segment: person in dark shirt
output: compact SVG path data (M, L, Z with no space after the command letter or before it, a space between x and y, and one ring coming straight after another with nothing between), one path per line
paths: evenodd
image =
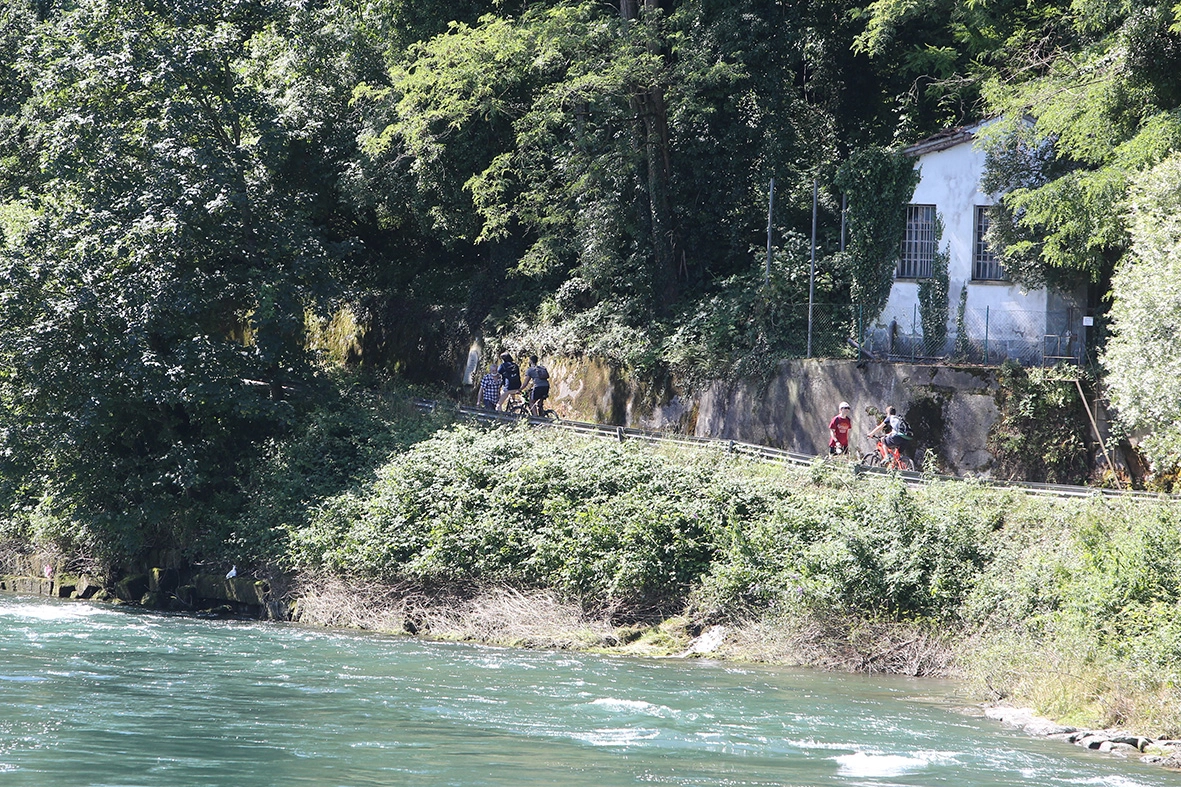
M501 410L510 396L520 392L522 386L519 366L513 360L511 354L506 351L500 355L501 363L497 370L503 381L503 388L497 406Z
M546 367L540 364L537 356L533 354L530 358L530 365L525 372L529 394L530 410L535 415L540 415L549 392L549 373Z
M868 434L871 438L883 433L882 441L886 446L899 449L904 453L910 452L913 438L909 425L903 417L898 415L895 407L889 405L886 409L886 415L882 422Z

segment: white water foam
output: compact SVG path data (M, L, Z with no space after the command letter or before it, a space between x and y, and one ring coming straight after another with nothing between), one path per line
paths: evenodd
M886 754L876 754L859 751L854 753L833 758L839 765L839 774L843 776L863 778L884 778L900 776L925 769L931 765L954 761L955 754L943 752L918 752L910 756Z
M636 728L607 728L580 733L576 733L571 736L576 740L580 740L595 746L626 746L657 738L660 734L659 730Z
M1145 783L1138 780L1120 775L1106 775L1101 777L1091 777L1075 781L1074 783L1080 785L1098 785L1101 787L1144 787Z
M640 714L664 718L669 718L677 715L677 711L662 705L657 705L643 701L630 700L611 698L601 698L593 700L590 704L607 710L625 713Z
M72 604L66 605L35 604L7 605L0 605L0 616L22 619L48 621L71 620L109 614L109 611L83 604Z

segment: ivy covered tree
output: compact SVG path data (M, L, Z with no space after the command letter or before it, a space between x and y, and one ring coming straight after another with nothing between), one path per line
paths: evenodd
M893 283L899 248L906 229L906 205L912 196L920 178L912 158L899 152L875 148L864 148L855 152L839 169L835 181L847 198L847 215L850 243L842 259L852 284L852 300L863 308L862 320L867 324L876 320L886 306Z

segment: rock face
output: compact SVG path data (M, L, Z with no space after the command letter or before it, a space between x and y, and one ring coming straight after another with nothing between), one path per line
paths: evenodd
M670 385L658 390L642 388L620 371L596 361L559 359L551 361L551 401L563 417L749 442L813 455L826 453L829 436L827 426L841 400L852 403L855 439L877 425L867 411L871 407L881 410L893 403L914 428L920 446L938 453L943 469L959 474L987 472L994 459L986 449L988 431L998 418L996 371L984 368L825 360L782 361L769 384L717 382L692 395Z
M859 365L852 361L800 360L780 363L778 373L765 390L750 384L730 386L715 382L701 395L695 432L697 436L720 437L767 445L808 454L826 453L829 436L827 425L841 400L853 405L853 437L855 441L877 425L868 408L880 411L893 404L914 428L919 446L939 453L944 468L956 473L985 472L994 460L985 448L989 429L1000 414L996 404L997 384L993 371L984 369L875 363ZM862 444L853 442L855 451Z
M238 576L230 578L222 575L175 568L152 567L144 572L127 574L108 584L99 583L92 577L59 573L50 565L45 565L41 577L24 573L0 574L0 590L36 595L83 600L114 601L157 609L197 613L207 613L287 620L291 615L290 603L273 591L270 580ZM28 572L40 561L28 559L25 565L11 566L19 571Z

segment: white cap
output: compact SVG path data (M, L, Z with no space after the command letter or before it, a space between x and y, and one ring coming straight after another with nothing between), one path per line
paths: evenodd
M851 409L851 406L846 402L842 401L839 405L838 409Z

